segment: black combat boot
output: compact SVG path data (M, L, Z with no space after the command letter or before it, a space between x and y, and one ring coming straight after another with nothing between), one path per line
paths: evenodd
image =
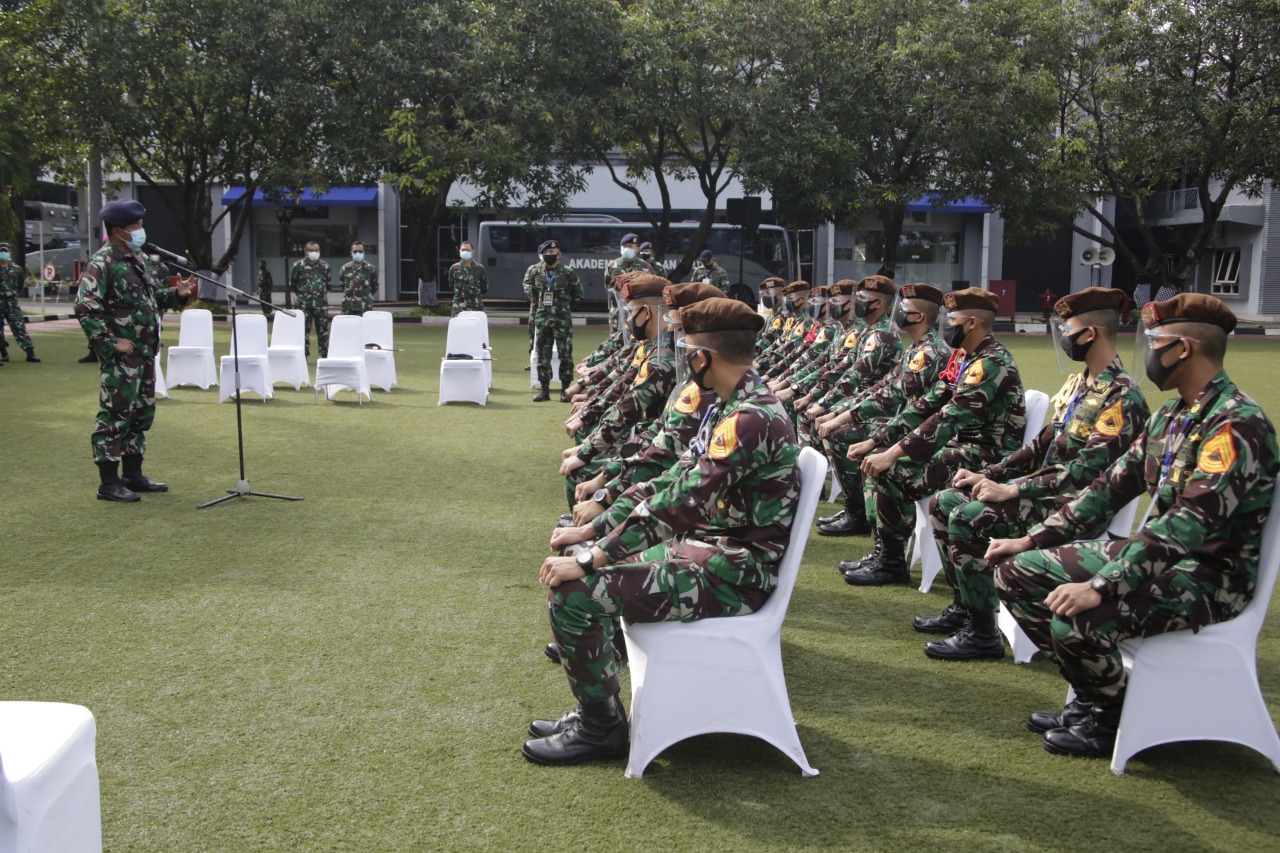
M625 758L629 750L629 725L621 701L616 695L605 699L581 703L579 718L568 723L567 728L549 736L525 742L522 752L526 759L536 764L560 766L577 764L584 762Z
M910 583L910 576L904 552L904 543L888 539L882 536L879 554L874 556L874 562L866 562L858 569L844 573L846 582L851 585L870 586Z
M95 352L91 348L85 357L78 359L78 363L98 363L98 358Z
M531 722L528 728L529 735L534 738L545 738L559 733L568 729L581 718L581 705L554 721L544 720L535 720Z
M938 616L918 616L913 619L912 626L916 631L931 634L951 635L963 627L969 616L969 611L958 599L958 594L952 601Z
M1093 703L1077 696L1060 711L1043 711L1031 713L1027 721L1026 726L1029 731L1039 734L1043 734L1054 729L1068 728L1082 721L1092 713Z
M140 496L135 492L130 490L119 478L117 462L98 462L97 466L99 470L101 483L97 493L97 499L120 502L135 502L140 500Z
M124 455L122 461L123 481L128 488L136 492L163 492L168 490L167 484L154 481L142 474L143 457L139 455Z
M570 403L571 399L567 393L562 389L559 395L559 401L563 403Z
M1122 708L1121 704L1106 706L1094 704L1088 716L1067 728L1052 729L1043 735L1044 749L1054 754L1085 757L1103 758L1111 756L1114 749Z
M36 356L33 346L30 348L26 349L26 362L33 363L40 363L41 359Z
M820 523L818 529L818 534L824 536L841 537L858 535L863 536L871 534L872 530L865 513L865 505L862 500L860 493L855 496L849 496L846 492L845 507L840 520L824 524Z
M817 517L816 521L820 525L825 525L837 523L844 519L846 513L843 508L834 515Z
M954 634L946 639L927 643L924 649L925 655L933 659L962 661L992 659L1002 659L1005 655L1003 639L997 626L997 612L993 610L984 612L970 611L970 617L964 626Z
M539 393L531 399L535 402L541 402L548 401L550 398L549 385L543 384Z
M876 535L875 544L873 549L869 554L862 558L856 560L840 561L838 567L842 574L846 574L860 570L864 565L869 565L878 559L882 551L882 544L878 535Z
M552 662L557 665L561 663L561 659L559 647L557 641L553 641L544 646L544 655Z
M5 362L9 361L7 340L0 338L0 362Z

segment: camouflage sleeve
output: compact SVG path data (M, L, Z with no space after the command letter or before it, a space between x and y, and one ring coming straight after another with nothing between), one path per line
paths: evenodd
M489 286L486 269L482 264L478 263L475 266L476 274L479 284L481 294L487 295Z
M1038 469L1040 461L1044 460L1057 435L1054 429L1054 425L1050 423L1045 425L1030 444L1024 445L999 462L990 466L982 473L991 481L1003 483L1010 479L1028 474ZM1037 493L1036 497L1060 494L1065 492L1051 491L1043 493Z
M621 494L634 485L652 480L671 468L679 459L683 449L666 430L659 430L654 436L639 452L625 460L621 469L606 482L605 489L611 494Z
M332 271L330 266L326 261L321 261L320 264L324 273L324 279L326 290L332 283Z
M942 409L951 398L954 389L951 380L940 377L922 396L904 406L902 410L877 430L872 437L877 446L889 446L927 422L933 413Z
M1029 478L1025 484L1023 495L1031 499L1072 493L1091 483L1113 463L1136 439L1148 416L1145 400L1136 388L1126 389L1102 409L1085 444L1075 456ZM1032 459L1044 459L1049 443L1039 443L1047 430L1050 434L1048 441L1052 442L1052 425L1048 425L1037 438L1037 446L1044 448Z
M584 288L575 270L571 268L567 272L567 280L569 288L571 303L576 304L580 302L584 299Z
M852 413L853 423L864 422L877 418L891 417L899 412L905 402L904 390L902 380L903 367L901 360L891 371L864 394L850 402L846 409Z
M1027 532L1037 548L1047 548L1086 538L1093 538L1102 532L1119 510L1146 490L1145 471L1145 459L1147 451L1147 435L1144 431L1117 460L1069 503Z
M602 417L594 430L580 445L577 454L579 459L588 462L623 441L628 431L648 417L652 417L665 401L674 383L674 365L665 360L646 361L641 366L635 377L633 384Z
M535 269L536 265L532 265L527 269L522 282L522 287L525 295L532 300L535 295Z
M980 428L996 397L1015 392L1010 387L1010 372L995 359L982 358L969 365L956 383L954 392L944 406L899 441L899 445L913 461L924 462L931 458L935 452L963 430Z
M107 357L114 349L117 339L110 331L110 325L107 320L109 316L106 299L106 271L99 263L89 262L82 271L74 312L91 346L101 359Z

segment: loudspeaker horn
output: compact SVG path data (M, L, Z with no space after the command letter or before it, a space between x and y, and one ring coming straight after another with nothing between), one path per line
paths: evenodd
M1104 266L1112 265L1116 258L1116 252L1112 249L1108 247L1103 247L1098 250L1097 262Z
M1099 255L1098 249L1092 247L1088 247L1081 252L1080 261L1083 264L1090 265L1099 262L1098 253Z

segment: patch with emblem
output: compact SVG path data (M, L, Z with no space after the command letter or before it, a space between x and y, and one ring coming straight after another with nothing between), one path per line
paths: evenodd
M690 382L682 392L675 406L675 410L683 414L692 414L696 412L699 407L701 400L701 392L696 383Z
M646 381L650 374L650 364L646 359L640 366L633 384L638 386Z
M1215 434L1202 445L1197 465L1200 470L1209 474L1222 474L1228 472L1236 462L1237 456L1229 422Z
M863 346L863 352L868 353L872 352L878 348L879 340L877 336L871 335Z
M858 343L859 334L856 330L850 332L845 339L843 347L846 349L852 349L856 347Z
M1122 402L1118 400L1101 412L1094 425L1094 429L1103 436L1114 437L1120 435L1124 426Z
M924 349L918 349L912 356L908 364L908 369L914 372L918 372L924 368L927 362L927 356Z
M815 344L821 344L826 342L827 338L827 331L824 327L818 334L814 341Z
M967 369L963 377L963 384L968 385L977 385L983 382L985 378L985 371L983 365L983 361L979 360Z
M637 347L636 353L630 366L637 367L644 361L646 356L645 351L645 342L641 341Z
M716 427L709 444L707 455L714 459L723 459L732 454L738 445L738 438L736 432L737 412Z
M1155 302L1148 302L1141 310L1140 317L1144 325L1150 327L1159 321L1159 317Z
M1070 305L1064 300L1060 300L1055 304L1054 308L1057 314L1061 317L1065 319L1069 318L1071 311Z

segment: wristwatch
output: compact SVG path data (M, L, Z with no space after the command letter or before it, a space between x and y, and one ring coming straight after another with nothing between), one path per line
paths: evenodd
M594 570L594 558L592 548L589 547L579 551L575 558L577 565L590 575Z
M600 488L594 492L591 499L603 507L608 507L609 505L608 499L609 495L606 489Z
M1104 598L1110 596L1112 589L1112 585L1110 581L1101 576L1096 575L1089 580L1091 588L1101 594Z

